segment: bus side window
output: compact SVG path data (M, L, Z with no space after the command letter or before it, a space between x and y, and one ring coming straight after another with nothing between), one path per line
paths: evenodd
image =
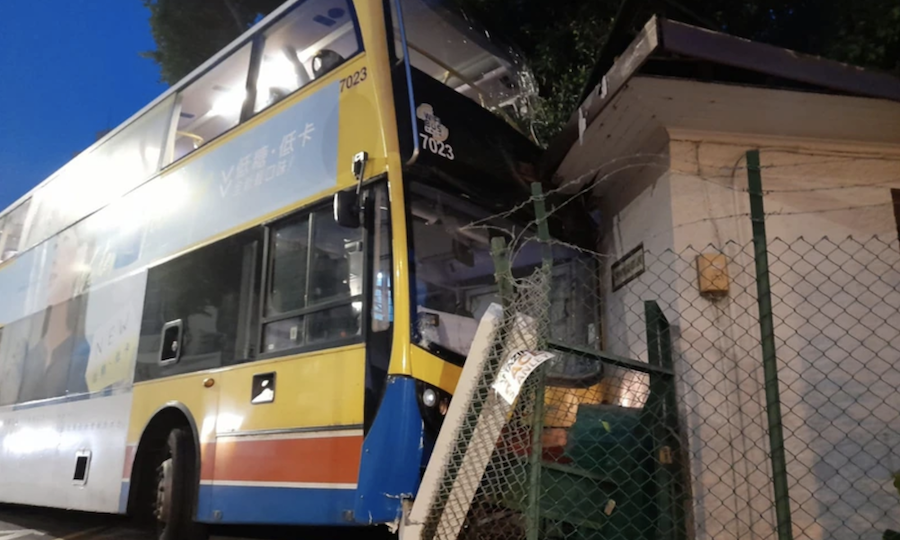
M363 252L362 245L362 229L349 229L341 227L333 222L331 207L290 219L274 226L270 235L269 277L266 294L267 301L263 323L263 353L270 354L291 350L357 340L361 333Z
M256 86L256 97L254 114L274 104L315 79L320 78L360 51L361 47L359 41L352 10L346 0L307 0L296 7L262 35L264 43Z
M172 160L178 160L228 130L238 125L246 95L246 84L252 45L248 43L193 82L180 93L176 108L177 124L172 155Z
M187 254L149 270L142 321L136 376L137 381L214 368L250 360L255 356L255 340L258 316L257 290L260 229L253 229L225 239ZM166 324L180 320L182 327L178 347L180 355L175 362L162 349Z

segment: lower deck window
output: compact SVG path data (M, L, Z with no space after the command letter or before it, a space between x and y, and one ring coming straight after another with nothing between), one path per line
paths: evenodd
M263 353L271 353L352 339L361 335L362 290L363 270L362 229L350 229L339 226L333 221L330 208L326 208L292 218L272 228L269 243L270 260L265 315L263 322Z
M136 380L143 380L219 367L249 360L255 355L255 329L258 319L258 279L255 269L261 231L256 229L217 242L149 270L141 332ZM171 346L173 341L164 339L164 328L180 320L181 334L177 341L178 354L160 350L163 345Z

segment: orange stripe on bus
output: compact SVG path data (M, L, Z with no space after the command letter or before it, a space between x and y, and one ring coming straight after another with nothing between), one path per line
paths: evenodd
M200 479L220 481L288 482L305 483L356 483L358 478L363 436L358 436L343 437L267 440L247 440L233 439L217 442L215 450L215 469L213 475L209 475L206 466Z
M212 478L214 473L217 446L215 442L205 442L201 444L201 479L208 478Z

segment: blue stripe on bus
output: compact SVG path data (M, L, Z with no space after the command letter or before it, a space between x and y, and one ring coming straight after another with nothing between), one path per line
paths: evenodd
M304 525L350 525L348 518L356 497L356 491L349 489L326 489L277 487L201 485L198 500L199 515L196 520L209 523L243 524ZM130 482L123 480L119 500L119 513L123 514L127 512Z
M279 487L201 485L199 507L211 508L210 512L199 517L199 521L211 523L246 524L300 525L347 525L352 523L348 521L356 496L356 491L351 489L298 488ZM204 501L211 501L211 504L204 505Z
M128 504L130 485L130 481L123 480L121 486L119 500L119 513L123 514L127 513L128 508Z
M414 497L420 483L423 446L423 423L417 401L415 380L408 377L390 377L384 396L373 424L364 441L354 516L357 523L388 523L400 518L402 513L402 499Z

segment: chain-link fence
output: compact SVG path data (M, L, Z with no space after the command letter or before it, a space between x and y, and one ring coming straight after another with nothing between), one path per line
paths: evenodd
M900 526L900 251L897 237L794 239L733 243L655 253L640 250L617 259L552 241L536 227L534 237L494 241L502 310L485 328L480 364L467 365L473 383L454 397L458 421L442 434L445 453L435 452L442 467L424 523L422 538L696 539L824 539L889 538ZM510 371L527 364L518 399L508 398ZM525 271L514 263L528 249L540 250L543 262ZM545 364L522 351L553 353Z
M900 470L900 276L900 252L896 239L873 237L868 239L769 241L768 252L778 392L775 396L780 408L792 537L796 538L881 538L885 530L900 528L900 500L892 479ZM686 452L685 473L690 480L687 531L696 538L775 538L777 523L772 448L753 245L729 244L646 256L646 272L618 291L608 291L604 312L610 324L605 349L643 359L647 353L641 299L656 296L671 324L679 410ZM717 276L704 280L703 268Z

